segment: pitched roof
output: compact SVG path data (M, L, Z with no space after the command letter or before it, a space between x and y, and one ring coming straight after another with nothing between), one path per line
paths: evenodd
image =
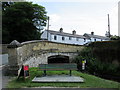
M96 38L100 39L109 40L110 38L104 36L94 35L85 33L84 36L86 36L88 38Z
M81 35L79 35L75 34L75 35L68 33L56 31L50 30L45 30L52 34L57 35L65 36L78 38L87 38L85 36Z

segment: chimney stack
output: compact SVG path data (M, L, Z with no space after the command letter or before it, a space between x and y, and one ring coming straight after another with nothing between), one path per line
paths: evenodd
M91 35L94 35L94 32L91 32Z
M63 28L60 28L59 32L60 31L61 34L63 32Z
M75 29L74 31L73 29L72 34L75 35L76 33Z

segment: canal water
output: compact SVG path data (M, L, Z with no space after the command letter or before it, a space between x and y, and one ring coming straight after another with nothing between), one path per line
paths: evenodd
M0 66L3 65L9 64L8 63L8 54L0 54Z

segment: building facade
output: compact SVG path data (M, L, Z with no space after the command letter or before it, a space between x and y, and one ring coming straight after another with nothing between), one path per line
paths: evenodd
M82 35L77 35L75 30L71 32L73 33L72 34L63 32L63 31L62 27L59 31L45 30L41 36L42 39L50 41L62 43L71 44L84 45L86 42L87 44L87 38Z
M63 32L63 31L62 27L59 31L47 30L45 30L41 36L41 39L50 41L55 42L62 43L71 44L82 45L86 44L90 42L99 41L105 41L109 39L106 37L95 35L90 35L95 33L93 31L91 34L87 34L81 35L76 34L76 31L74 30L73 29L72 34Z
M111 39L108 37L96 35L94 35L94 32L91 32L91 34L84 33L86 34L82 35L85 36L88 40L89 38L89 42L87 43L91 42L100 41L109 41Z

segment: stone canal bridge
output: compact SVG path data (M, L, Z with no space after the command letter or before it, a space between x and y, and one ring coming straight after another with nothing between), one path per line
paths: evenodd
M36 67L40 64L57 63L68 63L72 62L73 58L78 54L77 52L82 50L84 47L85 46L77 45L65 44L52 42L48 41L34 40L36 41L29 41L21 43L20 43L15 40L9 44L8 47L8 64L10 69L13 70L18 70L21 66L22 65L26 64L30 66L28 67Z

